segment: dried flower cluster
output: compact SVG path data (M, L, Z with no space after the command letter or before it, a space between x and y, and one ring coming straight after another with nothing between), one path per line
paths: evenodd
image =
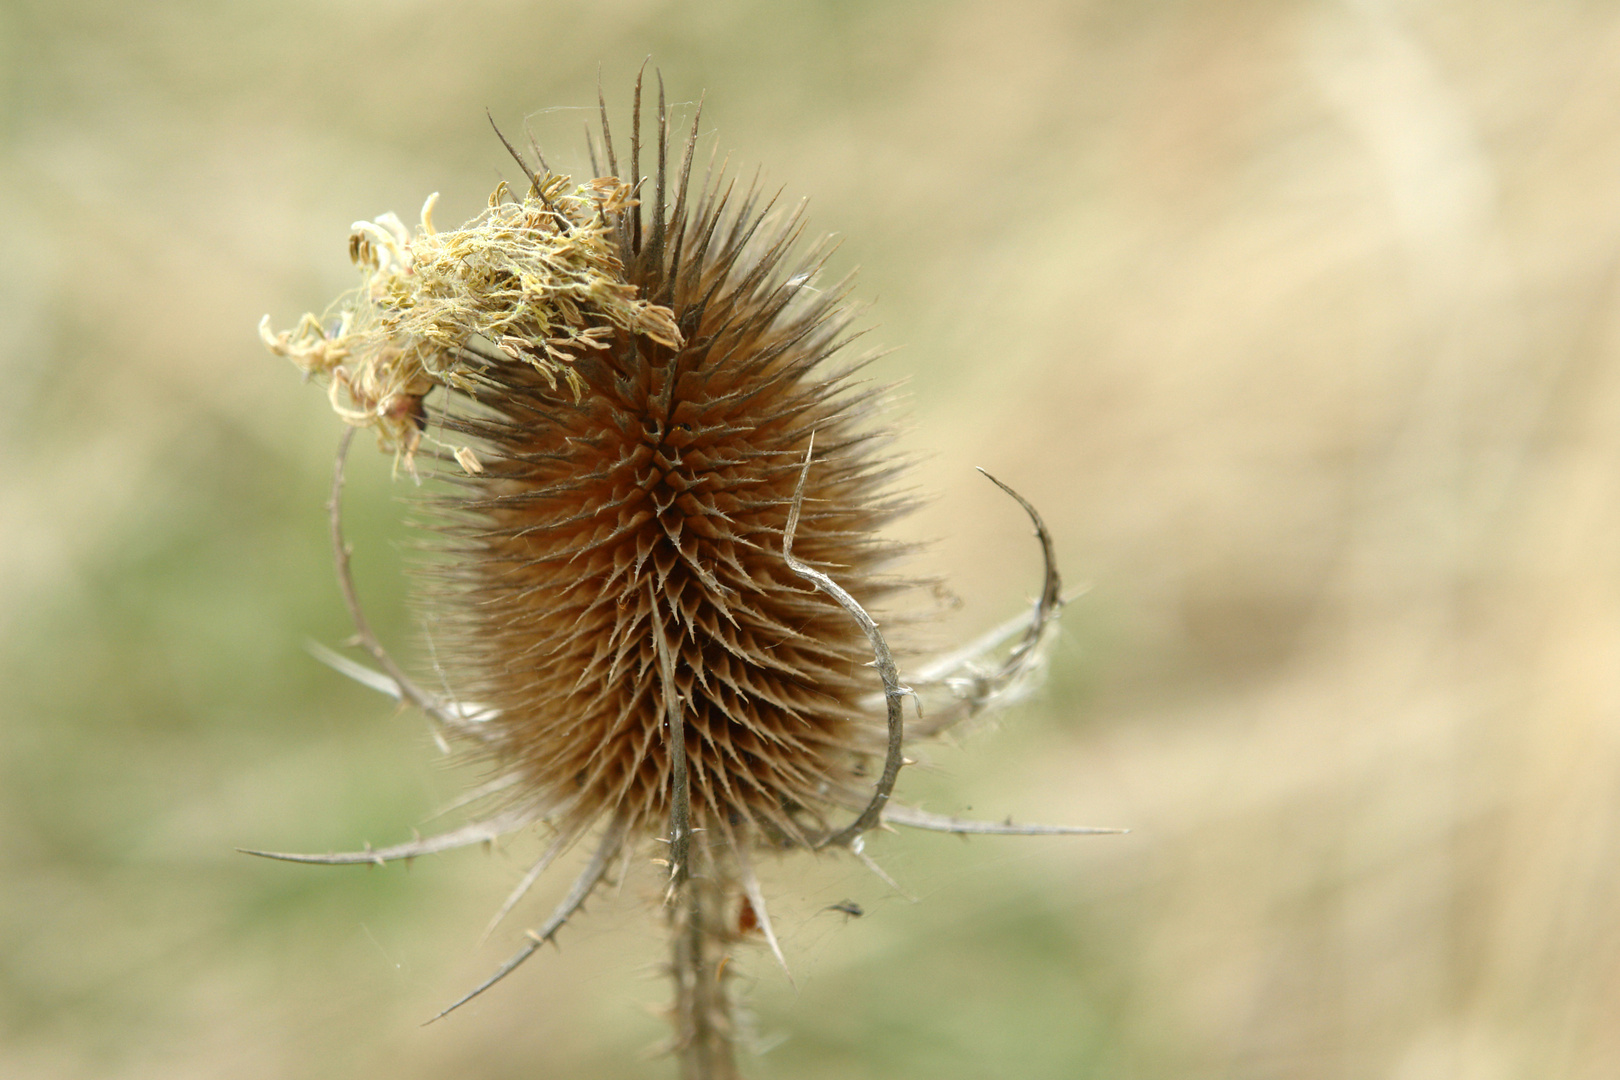
M332 327L307 314L295 330L273 333L267 315L259 330L271 352L290 358L306 373L328 379L335 410L349 423L377 428L383 445L410 456L419 444L422 400L436 385L468 389L467 369L510 361L531 365L554 387L559 374L579 398L585 386L569 364L598 347L615 328L676 349L683 343L669 308L644 300L627 280L612 233L614 221L632 201L630 185L609 177L573 188L567 176L537 177L527 199L515 199L503 181L491 195L488 210L458 230L439 232L431 220L437 192L422 206L420 231L414 238L392 212L353 226L349 250L363 277L359 288L339 302Z
M891 488L900 467L884 454L883 393L852 378L869 356L839 362L851 316L843 286L815 288L825 248L794 258L800 214L774 215L720 173L691 184L697 121L677 172L667 168L668 129L660 86L656 173L640 179L640 83L625 181L603 107L601 176L579 186L520 156L527 194L498 186L486 211L457 231L435 231L430 198L414 236L392 215L357 224L349 246L363 281L327 320L308 315L293 333L260 328L269 347L329 384L337 413L413 465L419 450L447 468L430 506L440 554L425 571L435 647L460 700L446 701L416 686L370 635L349 580L334 491L333 527L344 591L380 673L332 657L347 672L418 705L493 767L481 821L437 838L343 855L282 857L319 862L387 862L481 841L540 822L552 840L497 917L506 914L553 859L594 831L596 852L562 904L485 986L506 975L556 932L623 855L649 840L669 876L668 905L675 936L676 1046L688 1076L730 1076L735 1031L722 959L744 925L776 944L751 858L759 850L847 848L863 859L861 835L884 822L959 832L1098 831L959 822L889 800L908 740L938 732L1013 694L1036 667L1061 602L1049 539L1027 502L1047 557L1046 581L1032 611L965 651L919 667L906 688L872 614L908 585L886 569L905 549L878 531L911 504ZM926 721L904 727L905 696L927 702Z

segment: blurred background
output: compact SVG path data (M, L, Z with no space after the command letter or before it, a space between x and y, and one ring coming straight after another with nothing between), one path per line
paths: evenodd
M236 846L319 851L401 841L476 777L441 758L421 721L314 663L303 643L347 636L322 514L337 426L321 395L258 345L260 315L284 327L352 285L348 224L442 193L440 225L469 218L511 166L484 118L534 130L554 166L582 176L599 72L622 139L635 69L651 53L682 118L705 90L704 137L843 241L834 270L858 267L885 378L906 378L917 483L934 501L902 527L963 601L937 635L946 644L1013 615L1038 587L1038 552L1017 509L971 470L985 465L1044 510L1076 600L1044 694L903 776L901 793L937 811L1131 827L1128 837L1066 839L877 836L869 849L917 904L845 860L796 859L765 870L797 990L761 954L747 959L758 1078L1522 1078L1620 1076L1620 319L1620 15L1611 3L1426 0L676 3L5 1L0 18L0 1076L29 1078L669 1076L651 872L635 871L508 983L441 1023L418 1025L494 969L573 877L563 866L487 945L476 937L534 852L534 837L384 869L294 867L235 855ZM380 455L356 454L348 510L361 588L385 638L417 656L401 573L410 485Z

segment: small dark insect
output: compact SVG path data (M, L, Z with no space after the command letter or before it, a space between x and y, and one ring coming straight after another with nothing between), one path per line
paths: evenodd
M864 910L860 905L851 900L844 900L829 906L823 910L843 912L848 918L858 918L864 915Z
M760 927L759 915L749 898L745 896L741 900L737 921L737 933L739 937L758 931Z

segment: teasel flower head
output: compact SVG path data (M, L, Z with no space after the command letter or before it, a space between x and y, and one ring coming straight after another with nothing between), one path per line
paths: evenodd
M260 330L268 347L327 384L334 408L350 428L367 427L413 474L426 456L442 481L426 504L435 555L420 570L431 641L455 700L424 692L375 641L354 594L338 513L344 440L331 513L341 584L378 672L327 653L334 666L424 709L442 732L491 765L483 818L441 837L336 856L276 856L314 862L381 862L441 851L544 822L550 843L496 917L507 914L543 870L571 845L594 836L591 860L558 909L475 995L522 963L576 911L622 855L647 849L665 869L674 939L676 1046L689 1076L729 1075L736 1027L723 971L727 948L755 927L781 959L752 862L757 852L842 848L869 862L861 837L884 822L955 832L1098 831L967 822L934 816L890 799L908 745L1011 697L1036 671L1061 601L1047 533L1029 504L1048 571L1033 609L968 649L919 666L906 686L873 613L889 615L910 585L894 566L909 549L880 531L912 504L894 485L902 469L889 452L888 391L857 379L870 354L852 355L847 283L819 285L826 243L799 252L802 222L713 168L695 182L696 119L674 165L661 81L652 178L643 180L639 79L627 159L616 148L604 104L591 181L577 183L507 145L525 173L518 189L498 185L486 210L458 230L437 230L430 197L414 233L391 215L355 224L349 247L362 284L323 318L308 316L291 332ZM906 698L930 705L907 731Z

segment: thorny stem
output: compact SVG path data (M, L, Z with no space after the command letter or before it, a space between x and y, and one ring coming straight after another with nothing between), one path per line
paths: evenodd
M868 637L875 655L875 664L884 685L888 739L885 765L872 799L858 817L843 829L825 838L818 846L846 846L880 822L882 812L892 793L903 759L904 734L902 700L910 692L900 684L896 664L876 622L850 594L825 574L812 568L792 555L792 543L801 512L804 490L812 459L814 438L813 432L793 497L783 539L783 556L790 568L830 596L854 618Z
M675 1017L676 1037L675 1049L683 1080L734 1080L739 1076L735 1058L736 1028L732 1013L732 1001L726 989L729 937L725 926L727 899L737 889L722 886L711 851L707 874L691 876L679 886L679 904L673 913L673 974L676 987Z

